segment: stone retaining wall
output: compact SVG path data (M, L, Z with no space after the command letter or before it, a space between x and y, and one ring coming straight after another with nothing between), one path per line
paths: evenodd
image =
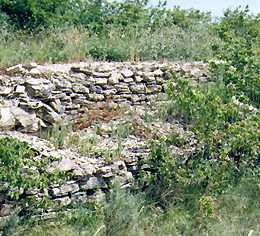
M144 104L150 100L165 92L165 88L172 72L180 73L191 79L195 82L200 80L204 81L207 77L207 65L201 62L185 63L165 63L155 62L131 63L110 63L94 62L92 63L81 63L79 64L40 66L34 63L27 65L19 65L12 67L6 69L5 73L0 74L0 130L7 130L18 128L26 132L36 132L41 127L45 127L54 123L60 120L62 115L76 115L89 107L93 107L98 102L109 100L120 104L124 103L133 104Z

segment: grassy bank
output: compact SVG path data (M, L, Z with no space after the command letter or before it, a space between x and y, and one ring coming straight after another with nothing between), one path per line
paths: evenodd
M55 1L51 1L45 6L38 5L37 1L25 0L23 6L17 0L10 3L4 0L0 0L0 65L5 66L32 61L42 63L46 62L53 63L84 60L89 58L101 60L123 61L128 60L158 60L162 59L175 60L205 60L213 56L212 45L221 43L211 27L211 18L209 14L193 10L188 11L177 8L171 10L167 9L161 4L154 8L148 7L148 1L126 1L122 3L110 3L106 1L81 1L75 0L72 4L65 0L63 5Z
M186 31L178 27L173 28L163 28L159 29L154 32L144 29L132 29L128 32L124 32L115 28L110 31L108 35L90 35L86 29L70 27L72 28L47 30L32 36L22 33L9 33L6 40L0 38L0 62L1 66L5 66L34 61L41 63L58 63L85 60L87 59L102 60L120 61L157 60L165 59L172 60L196 60L205 59L212 55L211 43L215 42L219 40L202 26L197 26Z

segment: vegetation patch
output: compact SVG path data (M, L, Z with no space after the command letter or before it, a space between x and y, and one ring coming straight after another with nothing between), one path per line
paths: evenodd
M49 158L42 156L27 143L11 137L4 137L0 139L0 170L1 192L6 192L9 197L14 200L18 200L23 201L23 196L26 190L33 190L37 189L39 191L49 187L52 183L61 183L65 178L64 174L60 172L50 173L48 171L48 167L51 162L57 160L57 158ZM37 203L36 199L33 200L28 197L28 201L33 205Z

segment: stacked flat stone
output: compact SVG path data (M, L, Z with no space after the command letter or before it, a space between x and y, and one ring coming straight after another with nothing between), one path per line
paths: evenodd
M90 63L85 63L61 65L49 65L41 66L34 63L27 65L17 65L6 69L5 73L0 75L0 130L10 130L18 127L25 132L36 132L42 127L46 127L60 121L64 115L76 115L81 111L89 107L93 107L96 103L109 100L119 104L129 104L131 105L144 104L159 97L165 93L165 89L172 73L181 73L193 81L206 80L207 64L201 62L183 63L171 63L149 62L132 63L126 62L122 63L92 62Z

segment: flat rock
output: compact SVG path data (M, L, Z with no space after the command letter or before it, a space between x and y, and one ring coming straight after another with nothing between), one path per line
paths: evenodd
M127 69L123 69L121 72L121 74L122 74L124 78L129 78L134 76L134 72L131 70Z

